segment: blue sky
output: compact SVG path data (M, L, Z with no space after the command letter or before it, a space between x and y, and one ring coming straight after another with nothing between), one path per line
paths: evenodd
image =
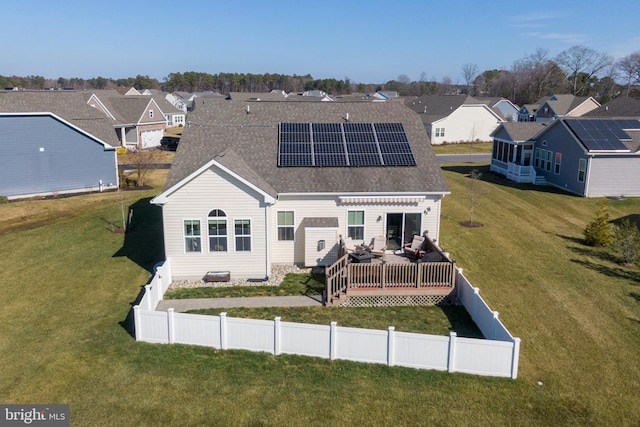
M216 74L222 72L253 73L310 74L315 78L349 78L356 83L384 83L405 73L412 80L419 80L423 72L427 79L439 81L445 76L463 84L461 68L464 63L476 64L480 70L508 68L517 60L542 48L552 57L578 43L619 58L640 49L640 2L633 0L600 1L584 0L522 2L488 1L412 0L310 1L268 0L220 1L111 0L107 2L34 0L26 1L3 0L3 23L0 27L0 44L3 53L0 65L0 75L40 75L47 78L96 77L122 78L148 75L162 81L169 73L195 71Z

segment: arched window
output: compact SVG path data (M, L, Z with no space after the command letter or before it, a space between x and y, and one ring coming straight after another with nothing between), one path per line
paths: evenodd
M219 209L215 209L209 212L208 219L209 251L212 252L227 252L228 249L227 238L228 233L227 228L227 218L225 212Z

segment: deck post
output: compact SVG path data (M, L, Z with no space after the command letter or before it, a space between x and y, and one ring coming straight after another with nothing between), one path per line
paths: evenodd
M418 262L415 263L416 269L416 287L418 290L421 286L422 282L422 271L421 264L418 259Z
M384 289L385 289L386 285L386 265L383 261L381 269L381 280L380 278L381 284L381 288Z

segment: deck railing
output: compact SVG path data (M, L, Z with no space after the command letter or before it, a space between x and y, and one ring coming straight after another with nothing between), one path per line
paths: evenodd
M407 288L424 289L439 287L454 288L456 281L456 270L455 261L406 263L394 264L389 263L377 264L348 263L348 255L344 255L326 270L326 288L325 303L330 304L341 294L345 294L351 289L384 289L391 290L401 288L405 291Z

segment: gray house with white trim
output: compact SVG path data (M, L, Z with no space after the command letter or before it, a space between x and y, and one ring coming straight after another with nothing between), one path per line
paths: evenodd
M116 151L117 139L109 120L86 104L81 94L70 92L15 92L0 92L0 148L2 152L0 159L0 195L10 198L28 197L107 190L118 188L118 177Z
M561 118L545 124L537 123L503 123L493 134L494 139L491 166L491 170L501 174L514 181L550 185L581 196L590 197L615 196L640 196L640 121L634 119L592 118Z

